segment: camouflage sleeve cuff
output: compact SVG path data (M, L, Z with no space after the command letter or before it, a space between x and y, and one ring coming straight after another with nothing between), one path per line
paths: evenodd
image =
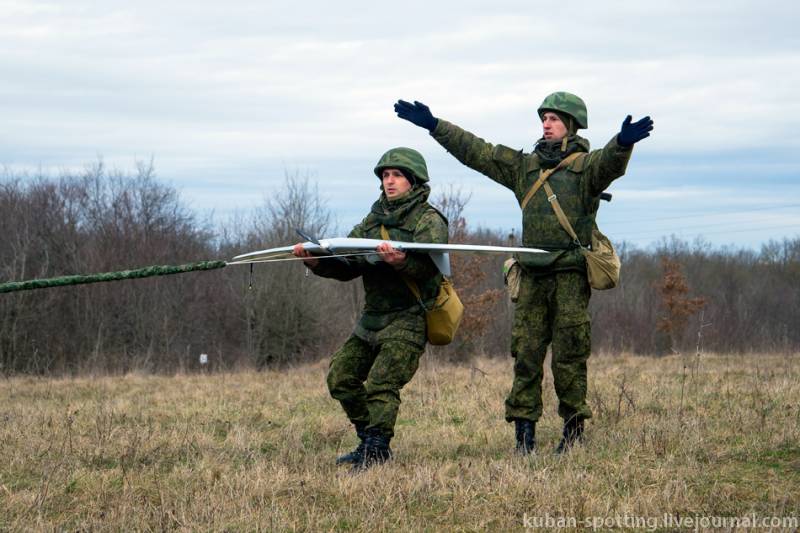
M316 266L312 266L304 265L316 275L322 277L336 279L342 281L347 281L358 276L358 272L347 261L340 258L332 258L328 259L319 259Z
M313 266L309 265L304 262L303 265L316 275L322 277L331 277L332 272L328 265L328 260L318 260L317 264Z
M407 253L405 261L401 264L396 266L393 266L394 270L399 273L403 273L407 270L409 266L409 262L413 261L412 256L408 253Z
M630 160L633 150L633 145L627 146L620 145L617 139L616 134L609 143L609 145L613 144L617 157L620 159L621 171L620 175L624 174L626 168Z
M595 196L606 189L614 180L624 175L632 153L632 147L626 147L619 144L616 135L600 150L596 150L590 153L585 169L587 177L587 191L591 196Z
M429 134L438 140L441 136L442 137L446 136L452 124L443 119L439 118L438 117L436 126Z
M406 257L406 261L401 265L395 269L399 273L405 274L413 279L424 280L434 275L437 270L429 256L426 254L412 253L408 253Z
M619 144L618 137L618 133L609 141L608 145L613 145L618 152L627 153L632 152L634 145L626 146Z

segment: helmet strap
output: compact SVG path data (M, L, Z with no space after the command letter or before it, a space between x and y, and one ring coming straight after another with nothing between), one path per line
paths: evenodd
M564 152L567 150L568 138L572 131L573 125L573 119L570 115L569 118L567 128L567 134L563 137L561 145L561 151Z

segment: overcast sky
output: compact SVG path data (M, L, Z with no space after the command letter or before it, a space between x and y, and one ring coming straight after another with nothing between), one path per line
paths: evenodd
M59 172L83 168L101 157L107 165L125 170L153 157L159 178L174 185L193 209L214 211L217 217L257 205L281 186L286 172L311 173L345 231L363 216L379 191L372 169L385 149L410 145L426 155L434 191L453 183L473 194L466 213L470 224L506 229L520 225L520 211L511 193L454 160L421 129L396 118L391 105L399 98L426 102L434 113L491 141L529 150L542 131L535 111L545 94L561 89L581 95L589 108L589 129L583 133L597 149L615 134L626 114L654 117L654 135L637 145L626 175L612 186L613 201L601 207L599 226L612 238L644 247L670 233L690 240L700 235L716 245L758 246L766 240L800 236L799 148L800 7L792 1L548 2L383 2L155 1L74 0L57 2L0 0L0 164L11 172Z

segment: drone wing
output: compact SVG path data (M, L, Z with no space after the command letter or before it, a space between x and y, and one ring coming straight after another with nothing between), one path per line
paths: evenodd
M321 258L325 256L338 257L353 255L366 255L370 261L380 261L380 255L374 252L379 244L387 242L394 248L405 251L427 253L440 271L445 275L450 275L449 253L506 254L512 253L521 254L529 254L546 253L545 250L531 248L496 246L461 244L444 244L392 241L388 241L373 239L349 238L320 239L318 243L308 242L303 243L303 248L312 254ZM291 259L296 259L292 253L293 246L285 246L243 254L235 257L230 264L239 264L277 261Z

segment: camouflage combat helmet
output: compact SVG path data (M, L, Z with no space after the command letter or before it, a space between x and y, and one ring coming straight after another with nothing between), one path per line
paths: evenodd
M538 109L539 118L542 118L544 112L549 111L557 112L565 114L575 119L578 129L584 129L588 127L588 121L587 110L584 101L579 97L573 94L566 92L554 92L546 97Z
M389 150L381 157L374 170L379 179L382 177L382 171L387 168L396 168L405 171L412 175L416 183L423 183L429 181L426 164L424 158L418 151L404 147L397 147Z

